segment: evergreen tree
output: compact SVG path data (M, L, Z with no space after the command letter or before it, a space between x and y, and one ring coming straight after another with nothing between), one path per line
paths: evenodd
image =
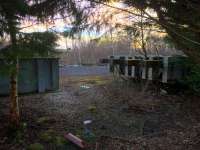
M75 21L71 21L73 25L79 25L83 18L81 9L76 4L74 0L0 0L0 36L8 35L10 40L10 46L4 50L2 56L4 56L10 61L9 63L12 69L9 70L10 82L10 121L13 126L19 126L20 116L18 104L18 91L17 86L18 80L17 82L18 70L18 59L24 56L34 56L37 54L45 54L42 48L49 48L54 45L47 47L44 44L51 41L51 40L55 41L55 36L51 35L52 34L46 33L41 37L43 35L39 33L31 34L20 34L20 25L21 21L37 17L38 21L44 21L48 18L53 19L55 15L59 14L63 15L67 13L73 17ZM42 38L43 40L41 43ZM45 44L48 45L50 44Z

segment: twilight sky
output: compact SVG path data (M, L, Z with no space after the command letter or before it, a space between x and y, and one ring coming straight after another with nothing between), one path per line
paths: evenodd
M100 36L106 32L112 29L114 29L114 31L117 24L122 25L132 25L130 24L134 21L138 21L140 19L136 16L134 16L126 12L121 11L121 10L102 5L101 5L96 8L92 10L88 19L88 25L89 23L91 27L93 27L93 30L87 30L83 32L82 33L82 37L86 39L93 38ZM62 32L71 28L70 23L70 18L61 19L62 17L58 15L54 17L57 18L53 21L48 21L48 22L44 24L40 23L41 24L30 22L31 21L26 21L22 23L22 32L43 32L48 30L58 32ZM66 47L71 47L71 43L70 39L67 39L61 36L60 37L57 43L59 44L58 48L61 49L66 49ZM113 2L114 3L109 3L109 5L119 8L131 10L133 12L138 14L140 13L136 10L131 9L126 7L121 3L117 3ZM92 24L98 24L100 28L97 33L96 30L96 26L92 26L94 25ZM85 5L84 3L80 3L80 5ZM66 45L66 40L68 44Z

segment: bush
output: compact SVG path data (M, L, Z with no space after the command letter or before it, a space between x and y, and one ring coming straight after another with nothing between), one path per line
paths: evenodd
M28 148L28 150L44 150L44 146L42 144L38 143L33 143L35 144L31 144Z
M192 91L196 92L200 92L200 65L196 64L194 66L194 64L190 66L190 70L191 69L189 73L186 77L186 81L185 81L188 86Z

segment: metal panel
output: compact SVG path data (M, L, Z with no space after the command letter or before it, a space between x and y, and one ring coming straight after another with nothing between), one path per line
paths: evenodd
M58 90L59 88L59 66L58 68L59 64L58 59L55 59L51 60L52 65L51 63L52 71L51 69L52 73L52 90Z
M10 81L8 75L3 73L4 72L1 72L3 70L0 70L0 91L0 95L7 95L9 92L9 83ZM5 66L4 62L5 63L1 58L0 60L0 67L1 65L0 69L4 69L1 67Z
M0 75L0 95L7 95L9 92L9 78L3 75Z
M38 92L45 92L45 82L42 77L43 77L43 60L42 59L38 59L37 62L37 68L38 72L37 70L38 84Z
M59 66L58 59L56 58L46 59L48 58L34 58L32 59L24 59L20 60L19 69L20 67L18 79L19 83L19 93L42 92L53 90L57 90L59 87ZM8 75L4 75L4 77L0 72L0 95L8 95L9 93L9 79ZM2 60L0 60L0 65L4 65Z
M44 75L43 73L44 76L42 77L45 82L45 90L47 91L52 90L52 72L51 61L50 63L49 59L46 60L42 62L44 63L43 66L43 71Z
M19 71L18 81L19 85L19 93L23 93L36 92L37 90L37 84L38 82L37 77L36 62L34 60L28 59L24 59L26 60L21 60L19 66L20 66Z

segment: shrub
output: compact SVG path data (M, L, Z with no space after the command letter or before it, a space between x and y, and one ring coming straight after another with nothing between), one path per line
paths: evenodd
M31 144L28 148L28 150L44 150L44 146L42 144L38 143L33 143L35 144Z
M185 81L188 86L192 91L196 92L200 92L200 65L196 64L191 64L190 66L190 70L188 76L187 74L186 79Z

